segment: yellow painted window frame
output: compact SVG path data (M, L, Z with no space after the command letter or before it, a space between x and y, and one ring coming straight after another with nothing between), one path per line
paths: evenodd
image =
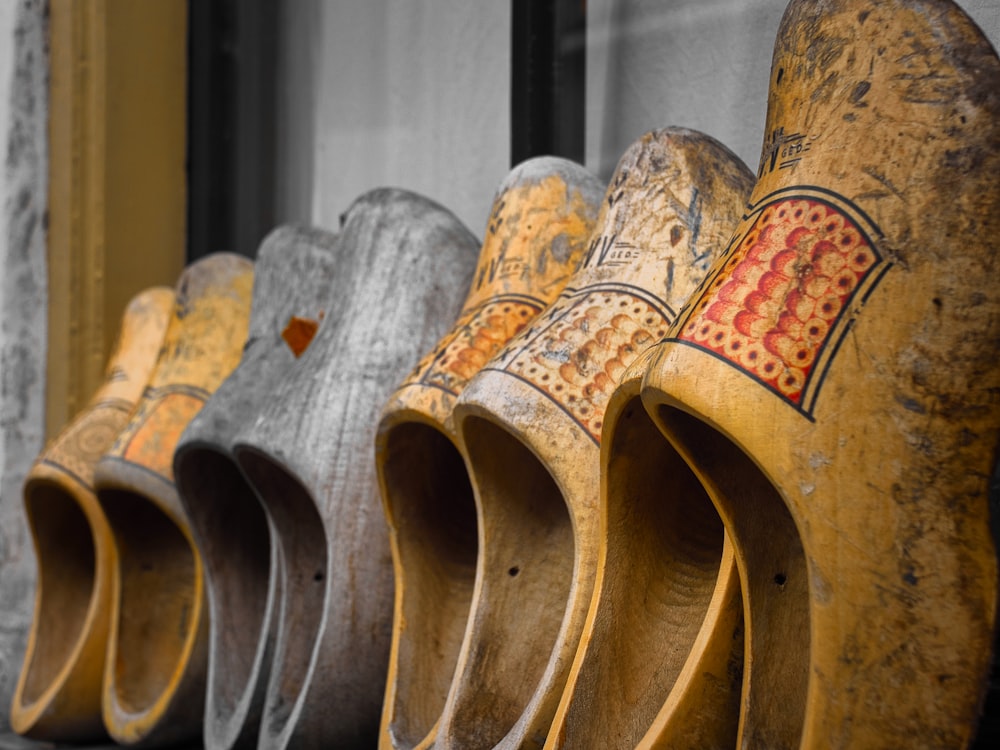
M184 264L186 223L187 0L85 0L50 0L50 40L49 211L48 244L49 291L46 432L50 438L85 405L100 382L126 304L139 290L158 285L173 286Z

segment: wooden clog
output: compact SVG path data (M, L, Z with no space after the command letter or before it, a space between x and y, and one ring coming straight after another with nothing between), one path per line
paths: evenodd
M238 362L247 331L253 263L240 256L220 252L191 264L178 279L176 302L159 357L146 390L122 432L95 468L94 485L111 527L119 554L113 582L113 603L103 701L103 716L109 735L121 744L162 744L202 734L207 628L202 563L174 485L172 467L174 446L187 424Z
M571 274L576 270L590 237L604 191L601 181L575 163L552 157L537 157L514 168L497 190L472 285L456 324L397 389L383 409L376 440L377 466L393 555L396 588L393 638L379 744L385 748L428 747L450 686L467 619L475 575L477 536L475 506L464 462L455 444L452 410L456 397L481 366L557 296Z
M478 249L476 238L448 211L422 197L406 191L380 188L360 196L345 213L340 238L335 292L324 324L289 376L284 378L255 422L237 435L233 452L270 513L286 570L280 621L259 744L261 748L373 747L376 743L388 663L392 620L392 569L387 530L379 496L373 447L379 410L397 384L453 322L471 279Z
M335 271L335 235L285 225L273 231L263 242L256 256L248 336L239 365L216 390L186 428L175 449L174 472L179 493L204 564L210 614L207 690L204 735L206 748L252 747L256 744L267 681L281 577L266 514L231 453L232 441L240 427L254 419L277 385L294 365L324 317Z
M174 302L173 290L153 287L132 298L124 313L116 345L108 361L105 380L82 412L46 447L27 475L24 488L25 509L33 539L38 567L34 615L23 665L12 702L10 722L15 732L35 738L56 741L83 742L106 737L101 716L101 701L109 623L115 550L110 530L92 486L94 465L111 446L143 392L155 364Z
M718 234L732 229L752 177L724 147L704 135L680 129L666 129L644 135L625 152L610 183L585 261L556 300L472 379L455 404L455 421L476 491L481 546L471 616L435 747L542 747L553 718L582 629L595 578L598 557L599 445L607 401L624 369L647 347L664 336L670 321L709 268L713 252L725 242Z
M741 590L734 556L720 519L701 484L644 411L639 388L656 348L649 348L626 371L608 403L601 443L600 466L599 554L594 592L576 656L545 747L727 748L736 746L744 653ZM741 203L735 202L730 217L736 223Z
M989 667L995 623L998 575L987 500L1000 426L1000 292L994 246L1000 227L1000 59L967 15L947 0L792 0L778 31L771 75L765 147L750 207L726 252L660 348L644 379L642 401L706 488L732 540L742 582L747 648L739 746L743 748L964 747L974 733ZM681 534L700 534L694 518Z

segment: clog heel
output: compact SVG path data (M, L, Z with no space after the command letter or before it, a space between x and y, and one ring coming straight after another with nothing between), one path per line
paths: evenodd
M24 503L34 543L38 567L35 609L23 666L15 691L10 716L11 727L20 734L51 741L82 742L106 738L101 716L101 699L108 634L115 550L111 532L93 490L94 465L111 446L143 392L157 358L174 302L173 290L153 287L132 298L124 313L118 339L107 366L105 381L78 416L46 447L29 472L24 487Z
M397 389L383 409L376 440L377 465L393 555L396 589L393 639L380 736L380 747L397 749L429 746L450 685L467 620L475 575L477 540L475 505L463 459L456 446L451 410L457 396L482 365L557 296L571 274L576 270L588 243L604 190L600 180L575 163L552 157L537 157L515 167L500 186L495 197L472 285L456 324Z
M108 733L118 744L164 744L201 735L204 709L207 628L203 567L173 480L172 464L175 445L186 425L239 360L241 346L246 337L253 263L240 256L220 252L191 264L178 278L177 297L162 349L146 390L113 446L95 467L94 485L113 532L119 560L113 578L113 603L104 686L103 716Z
M385 188L364 193L344 213L340 234L334 305L295 368L281 382L256 420L234 438L234 455L269 512L286 571L280 619L259 744L260 748L372 747L376 746L390 650L393 597L391 554L375 468L374 442L379 410L399 382L456 318L475 265L479 242L448 210L412 192Z
M272 544L269 519L232 455L232 441L241 427L255 419L282 378L291 370L324 319L335 272L336 235L306 228L283 226L272 231L261 244L256 258L248 335L238 367L219 386L183 432L174 454L174 473L180 497L203 560L210 613L207 689L204 735L205 747L221 749L256 746L276 625L281 579L277 549Z
M626 367L647 347L663 337L671 320L710 266L713 251L725 243L717 235L734 224L753 178L724 147L706 136L677 128L647 133L625 152L608 187L584 263L557 299L473 378L455 405L455 422L475 490L480 529L479 562L469 624L434 747L542 747L554 716L582 630L597 572L600 439L608 398Z
M988 674L996 619L997 563L987 503L1000 426L1000 291L994 242L1000 230L1000 59L971 19L948 0L793 0L777 34L771 75L765 144L749 209L726 252L659 348L643 382L642 402L702 482L733 542L744 598L746 651L739 746L779 748L966 746L974 733Z

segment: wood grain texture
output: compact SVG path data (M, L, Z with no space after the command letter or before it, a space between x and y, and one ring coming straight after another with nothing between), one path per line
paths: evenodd
M32 534L38 567L34 614L24 660L11 708L11 726L18 733L39 739L78 742L107 738L101 716L102 691L116 553L111 531L94 493L93 478L95 464L111 446L144 391L155 364L174 303L174 291L161 287L140 292L127 306L119 328L119 336L106 368L105 380L85 409L48 444L28 473L24 487L24 503Z
M553 303L474 377L456 403L455 418L476 492L481 544L471 616L435 747L540 747L544 744L577 647L592 594L598 558L599 446L605 410L618 379L641 351L663 337L674 315L703 277L739 215L752 179L724 147L706 136L681 129L666 129L645 134L624 153L610 182L584 263Z
M188 266L177 281L175 304L157 361L142 397L108 452L96 464L93 484L114 536L119 558L112 580L112 608L103 700L103 718L110 737L122 744L163 744L199 736L202 730L204 708L207 632L203 566L173 479L173 453L181 433L209 396L237 365L248 324L253 264L241 256L219 252Z
M313 342L258 415L234 440L234 453L270 513L286 571L280 621L259 744L261 748L371 747L376 744L389 655L392 617L392 569L387 530L379 496L373 448L379 410L398 384L455 320L474 269L479 242L448 210L412 192L385 188L363 194L344 213L337 267L337 291Z
M450 686L469 611L475 575L477 544L476 510L464 461L457 447L452 416L453 404L471 376L560 293L584 255L603 196L603 183L577 164L553 157L537 157L516 166L501 183L494 198L477 266L465 303L452 328L401 383L383 408L376 438L376 461L386 517L389 523L396 585L393 640L379 742L382 748L429 747Z
M347 292L336 285L336 235L317 229L283 226L272 231L261 244L255 262L249 329L238 367L219 386L183 432L174 453L174 471L180 498L203 560L210 615L204 743L209 748L255 747L259 731L275 633L281 580L277 547L272 544L269 518L232 454L233 439L241 428L255 420L281 380L286 377L310 342L304 333L296 341L299 355L283 336L293 320L306 332L325 320L330 296Z
M987 500L1000 424L996 360L1000 336L994 240L1000 226L1000 59L964 13L947 0L793 0L775 40L765 145L750 208L729 248L657 353L644 381L642 401L705 486L733 542L743 588L747 651L739 743L752 747L962 747L973 737L989 668L996 615L997 563Z

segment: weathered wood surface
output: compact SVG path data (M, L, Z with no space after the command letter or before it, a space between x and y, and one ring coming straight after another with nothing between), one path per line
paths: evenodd
M489 358L555 298L579 265L591 235L605 188L599 179L575 163L552 157L537 157L513 169L497 189L469 294L454 326L403 381L383 408L376 438L376 462L390 537L395 576L393 640L379 742L384 750L430 746L449 689L467 621L475 576L478 542L476 510L463 458L457 448L451 411L458 395Z
M401 190L379 189L360 196L345 213L340 236L336 287L324 324L294 370L285 377L256 421L238 434L233 451L269 511L286 569L281 615L260 740L260 748L375 747L389 658L393 604L392 568L387 529L381 506L373 449L379 410L400 381L455 320L475 266L479 242L449 211L418 195Z
M113 575L112 607L103 701L104 722L112 738L123 744L161 744L201 735L204 709L207 632L203 566L174 483L172 465L174 448L183 430L212 393L237 365L248 326L253 264L245 258L221 252L192 263L177 280L176 301L160 354L144 394L123 430L94 470L94 486L113 533L119 559Z
M481 547L471 618L434 747L542 747L551 723L579 640L590 601L598 563L599 445L607 401L623 371L643 350L664 336L673 317L703 276L739 216L753 178L724 147L709 138L683 129L667 129L643 135L623 156L610 183L584 263L554 302L473 378L454 406L457 430L468 459L478 506Z
M216 390L186 428L175 449L174 472L179 494L203 560L210 613L204 744L208 748L256 747L275 632L281 579L276 546L272 545L269 518L232 454L232 442L239 429L253 421L309 342L308 334L324 321L330 295L347 292L336 284L336 235L319 230L284 225L271 232L261 244L255 261L252 300L247 338L239 365Z
M174 303L174 292L167 288L151 288L134 297L124 311L116 344L107 364L105 380L82 412L45 448L29 471L24 486L24 505L32 533L38 568L34 613L24 661L11 706L11 727L18 733L40 739L79 742L107 738L100 711L112 592L112 569L115 564L115 549L110 529L93 490L94 465L111 446L144 391L155 364Z
M990 662L996 614L997 564L987 499L1000 426L1000 293L995 248L1000 221L1000 60L978 30L954 4L942 0L793 0L784 17L776 41L769 96L766 141L748 215L736 231L732 245L660 347L643 383L642 401L704 484L733 541L742 583L747 634L740 746L778 748L963 747L974 734ZM701 534L695 518L677 533Z

